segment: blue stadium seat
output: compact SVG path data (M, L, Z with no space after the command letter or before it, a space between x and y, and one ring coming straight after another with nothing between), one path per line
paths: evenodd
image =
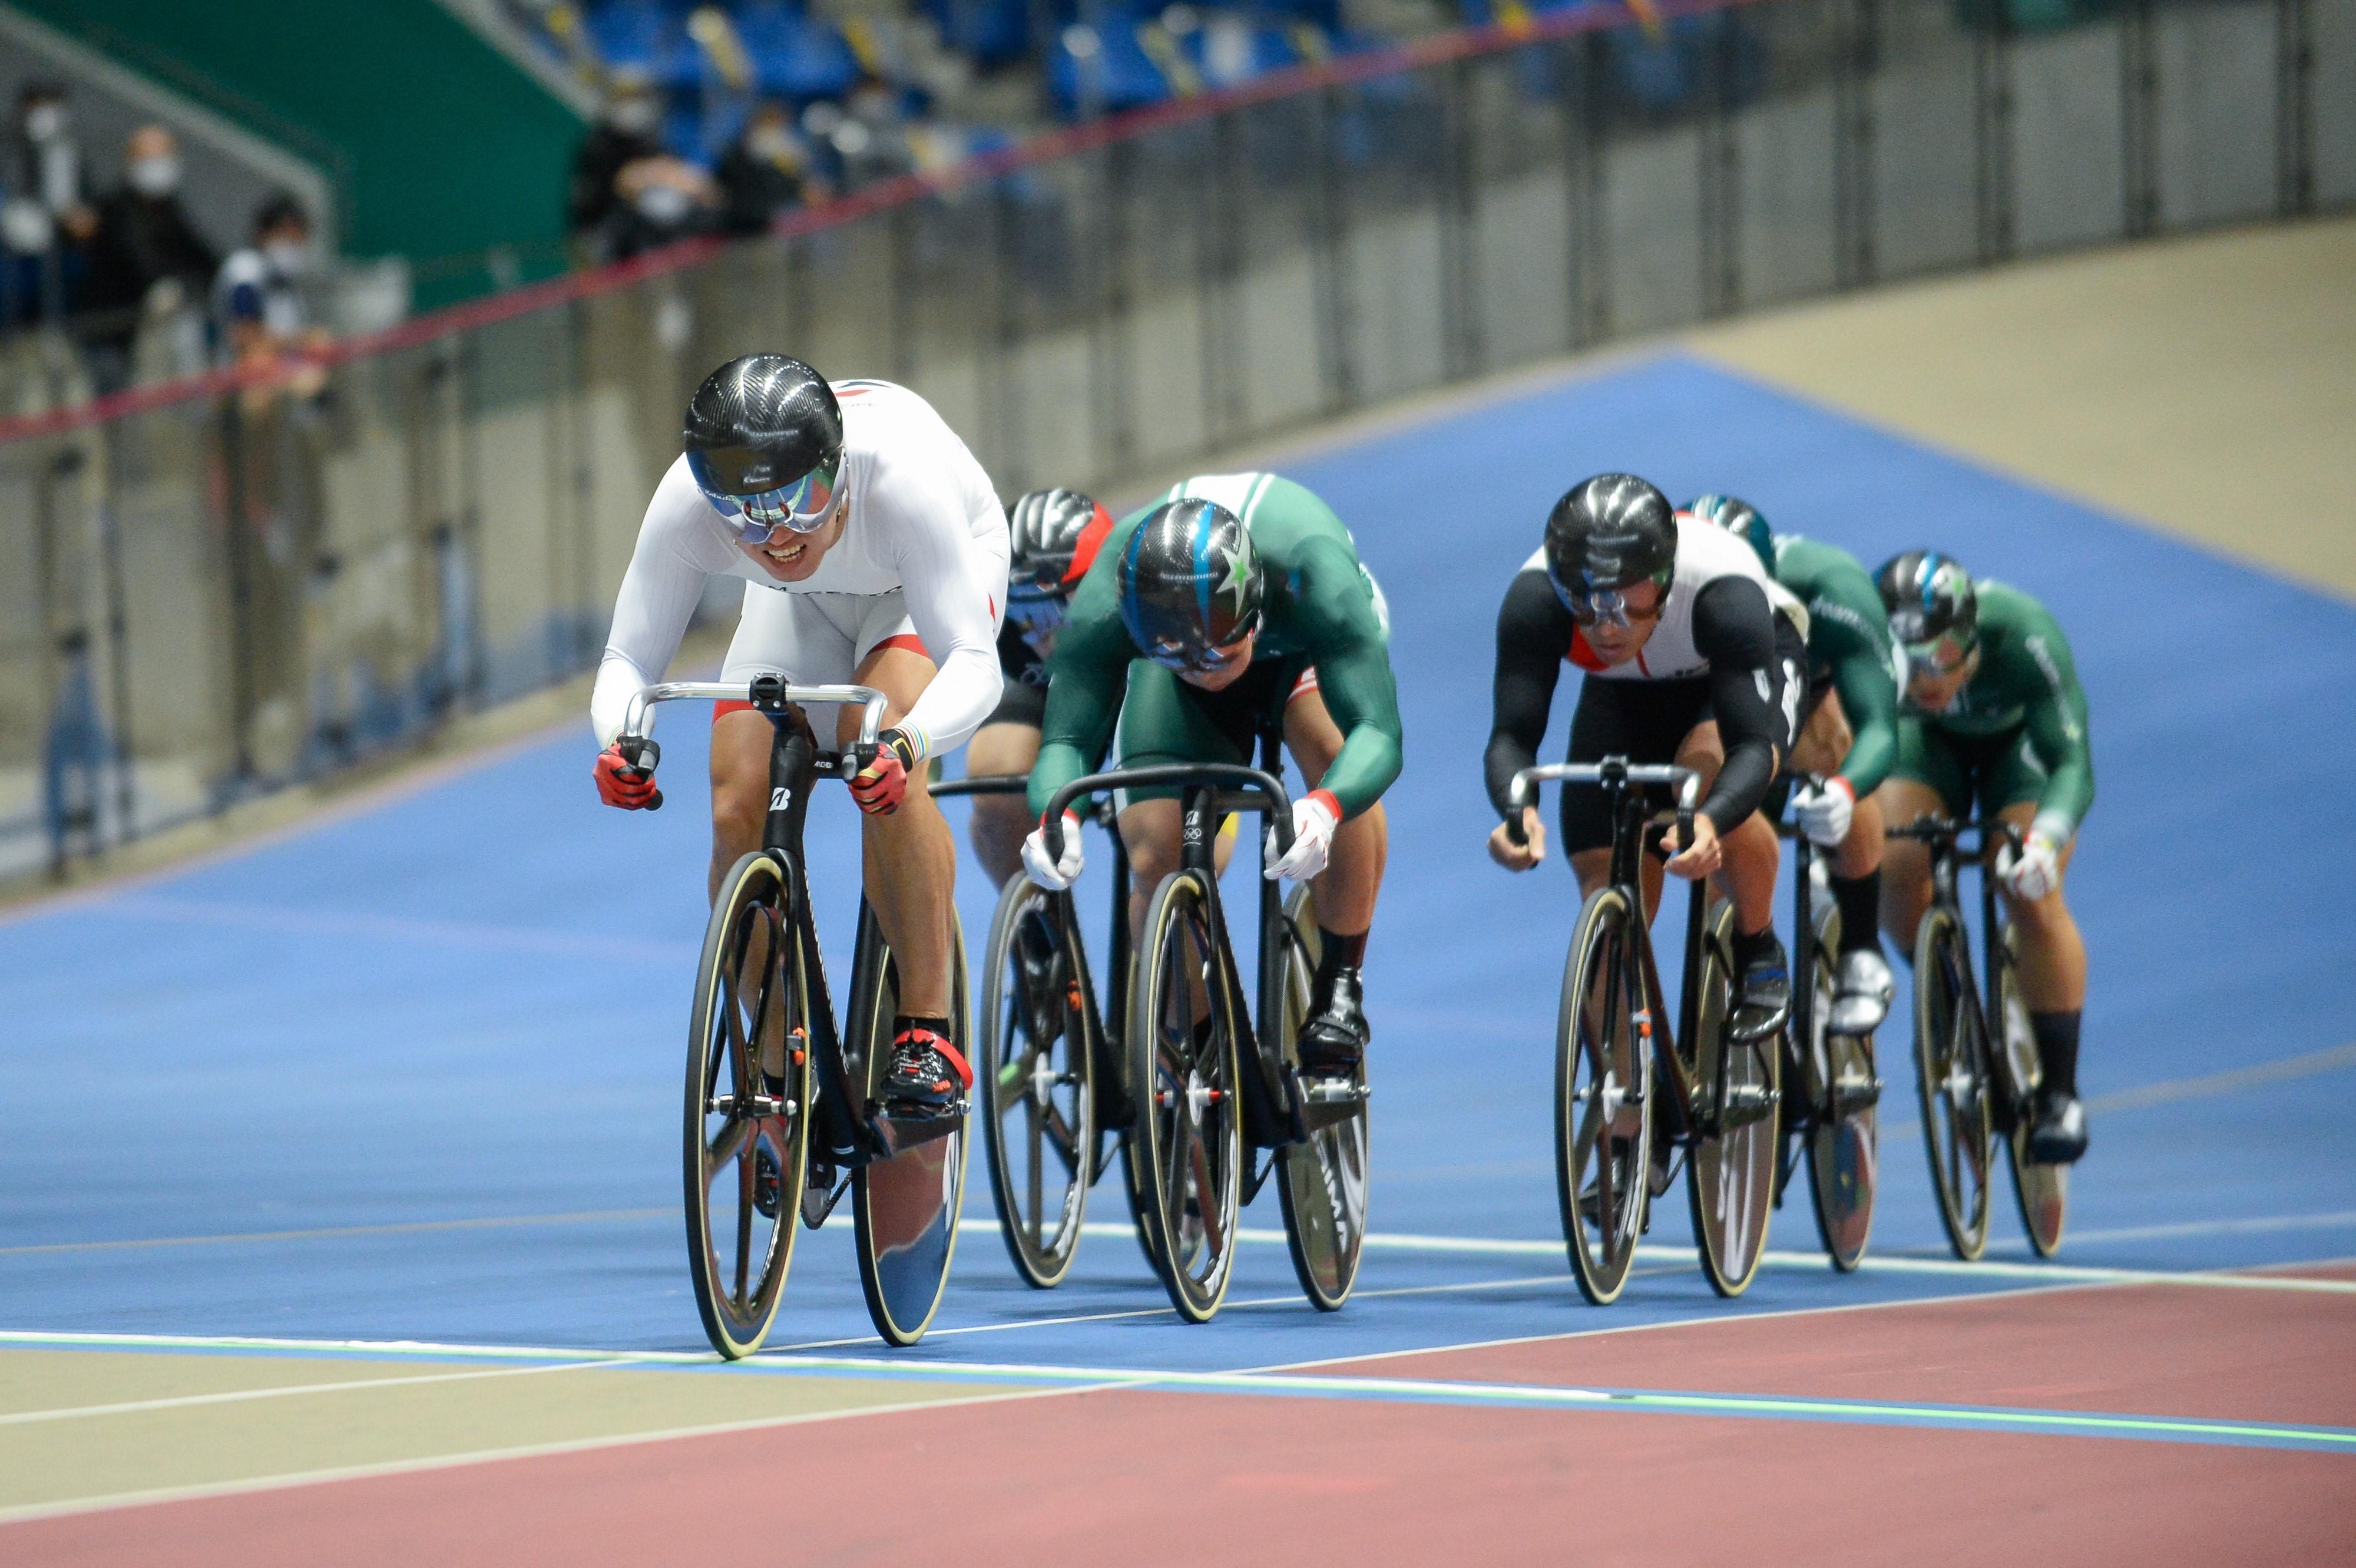
M1170 84L1139 41L1136 16L1119 12L1107 14L1097 26L1098 47L1085 63L1071 54L1065 33L1060 32L1048 52L1047 72L1050 95L1058 113L1067 118L1078 118L1089 101L1104 113L1113 113L1157 102L1172 96Z
M1032 45L1030 7L1025 0L926 0L925 10L937 25L944 45L972 59L976 64L987 68L1012 63L1029 54Z
M586 18L587 31L600 58L609 69L634 69L644 72L660 87L674 89L693 83L700 71L699 53L687 38L680 16L657 0L605 0L590 10Z

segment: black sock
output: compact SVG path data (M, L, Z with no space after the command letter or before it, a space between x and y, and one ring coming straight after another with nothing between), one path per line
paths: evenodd
M1328 984L1346 970L1354 971L1361 967L1368 933L1362 932L1353 936L1343 936L1321 926L1318 932L1321 943L1321 953L1316 978L1322 985Z
M1879 950L1878 925L1881 875L1879 867L1862 876L1852 878L1830 877L1830 886L1842 920L1841 954L1868 950Z
M1733 932L1732 955L1737 972L1747 971L1756 962L1769 959L1782 959L1782 950L1772 921L1756 933L1744 934L1738 929Z
M2076 1073L2080 1037L2081 1012L2074 1010L2063 1012L2032 1013L2029 1020L2036 1041L2042 1071L2042 1085L2046 1090L2076 1097L2077 1091Z
M946 1017L917 1015L900 1014L895 1015L894 1030L895 1039L914 1027L927 1030L943 1041L952 1041L949 1022Z

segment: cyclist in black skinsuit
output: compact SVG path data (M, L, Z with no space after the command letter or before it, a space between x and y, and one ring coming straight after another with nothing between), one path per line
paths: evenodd
M1008 508L1011 545L1007 613L996 644L1004 683L1000 703L968 744L967 768L974 776L1028 774L1036 759L1046 701L1048 665L1069 599L1115 522L1108 509L1076 490L1060 488L1029 491ZM1021 869L1021 843L1034 824L1022 795L975 797L969 829L973 848L995 888Z
M1787 959L1771 923L1780 854L1772 825L1757 811L1790 749L1806 685L1806 611L1769 576L1747 544L1706 521L1678 517L1657 489L1631 475L1590 478L1561 499L1547 520L1545 542L1515 575L1498 617L1494 730L1486 752L1486 787L1500 817L1511 818L1506 789L1515 773L1536 763L1561 665L1572 662L1585 672L1571 728L1570 760L1590 763L1615 754L1642 764L1680 763L1705 779L1692 846L1669 860L1665 869L1688 880L1713 874L1734 905L1739 993L1730 1032L1738 1038L1759 1038L1779 1026L1790 1004ZM1561 793L1561 832L1584 895L1609 878L1611 822L1601 791L1574 786ZM1544 856L1544 828L1535 809L1523 809L1524 844L1515 844L1503 824L1490 836L1490 854L1508 870L1526 871ZM1657 908L1661 869L1645 857L1647 908Z

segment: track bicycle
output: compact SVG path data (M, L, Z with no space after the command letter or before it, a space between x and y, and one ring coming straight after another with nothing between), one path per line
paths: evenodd
M1708 910L1706 877L1692 884L1684 948L1678 1023L1671 1031L1637 872L1651 816L1646 787L1675 788L1676 843L1689 845L1701 779L1692 769L1609 757L1595 764L1546 765L1520 770L1509 785L1507 832L1519 842L1521 818L1545 780L1604 789L1613 825L1609 880L1583 901L1567 959L1558 1021L1555 1112L1558 1193L1569 1257L1580 1293L1594 1305L1612 1304L1623 1289L1655 1190L1666 1191L1676 1154L1686 1156L1690 1212L1701 1268L1715 1292L1730 1298L1747 1289L1763 1254L1776 1168L1781 1054L1774 1029L1745 1041L1729 1038L1735 991L1730 904Z
M2058 1253L2066 1222L2069 1166L2033 1161L2028 1149L2042 1069L2017 976L2017 935L2003 914L1996 886L2022 840L2019 829L2000 820L1963 822L1931 813L1887 832L1890 838L1920 841L1930 850L1933 897L1913 940L1914 1051L1924 1140L1943 1225L1955 1256L1968 1262L1983 1255L1988 1237L1990 1169L1997 1139L2006 1146L2017 1206L2031 1248L2041 1258ZM1974 976L1970 939L1958 892L1960 867L1967 861L1979 868L1981 925L1986 950L1985 991ZM1966 848L1962 836L1975 832L1979 840Z
M850 779L873 758L886 695L861 685L792 686L766 674L748 683L671 682L647 686L630 701L620 742L626 761L650 773L660 754L648 732L653 706L674 700L745 700L773 724L769 800L760 848L739 857L714 898L698 970L685 1079L682 1155L687 1238L698 1309L713 1348L731 1360L754 1354L770 1331L787 1280L798 1216L810 1230L821 1226L848 1189L852 1197L862 1287L874 1327L890 1345L910 1346L922 1337L939 1304L954 1250L964 1181L966 1101L927 1112L890 1105L879 1097L898 1002L898 973L879 924L862 894L847 1013L837 1026L801 849L806 811L819 776ZM821 749L798 704L857 704L862 708L858 743L840 752ZM965 960L951 908L951 1016L961 1038L969 1026Z
M1052 1288L1066 1276L1081 1237L1088 1190L1119 1155L1135 1232L1150 1263L1154 1258L1137 1190L1128 1134L1133 1116L1120 1060L1119 1033L1132 978L1129 917L1130 871L1109 793L1086 801L1085 819L1104 829L1111 847L1110 1005L1100 1010L1071 894L1043 890L1018 870L1001 890L985 950L976 1069L992 1192L1001 1236L1018 1274L1034 1288ZM944 781L932 786L935 799L1024 792L1028 776L1004 774Z
M1778 1165L1774 1202L1780 1208L1796 1165L1805 1158L1814 1216L1821 1242L1836 1271L1853 1272L1865 1253L1871 1227L1878 1180L1878 1104L1883 1086L1876 1072L1873 1035L1833 1035L1827 1025L1835 1003L1842 928L1839 909L1820 885L1823 861L1813 842L1793 823L1778 823L1778 832L1794 844L1793 1015L1783 1036L1783 1152Z
M1160 883L1148 905L1122 1037L1123 1086L1131 1109L1128 1148L1150 1253L1175 1310L1189 1322L1205 1322L1217 1312L1231 1282L1241 1210L1276 1173L1293 1269L1306 1297L1321 1310L1338 1310L1355 1285L1365 1233L1368 1156L1367 1084L1364 1062L1351 1078L1301 1076L1295 1041L1309 1015L1319 950L1312 892L1303 886L1286 899L1273 882L1260 878L1257 1025L1230 941L1213 856L1219 822L1228 811L1268 812L1279 855L1290 846L1291 814L1276 735L1261 735L1261 768L1223 764L1171 764L1117 769L1080 778L1058 790L1044 813L1049 854L1060 855L1064 812L1081 798L1122 788L1181 788L1182 865ZM1056 927L1077 946L1067 892ZM1261 871L1270 854L1262 839Z

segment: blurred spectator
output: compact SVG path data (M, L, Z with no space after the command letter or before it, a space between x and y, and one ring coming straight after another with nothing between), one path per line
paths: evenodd
M279 191L260 205L253 219L252 244L232 253L222 264L213 286L213 309L223 359L233 365L246 366L275 360L290 353L325 348L327 334L311 327L302 285L315 265L310 220L296 198ZM291 381L295 390L307 396L324 385L324 371L316 365L304 367Z
M125 143L124 183L99 205L82 303L90 317L82 334L91 351L93 374L102 392L116 390L132 379L133 339L144 329L196 318L187 307L202 300L220 263L217 254L190 221L179 199L182 171L177 139L163 125L150 124L136 129ZM193 371L192 355L185 349L171 355L166 374Z
M78 281L83 247L96 226L96 215L84 198L80 151L75 140L62 88L52 82L34 81L20 91L6 202L0 209L0 244L7 253L0 269L0 317L10 322L60 318L69 307L69 294Z
M615 71L601 116L574 156L567 203L568 230L577 236L593 234L604 227L620 202L617 179L629 166L665 156L658 134L663 107L649 81L637 71Z
M780 212L809 200L824 199L824 183L811 171L801 142L784 106L773 101L763 102L755 110L717 168L717 178L722 195L724 228L733 234L748 235L763 232Z
M599 261L621 261L671 242L712 231L721 220L721 193L710 175L691 163L667 155L631 162L616 177L616 205L608 214L596 237L594 250Z

